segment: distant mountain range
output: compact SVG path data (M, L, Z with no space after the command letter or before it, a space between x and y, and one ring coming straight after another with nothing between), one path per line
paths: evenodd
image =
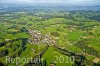
M70 11L75 10L82 10L91 11L89 10L96 11L100 11L100 6L74 6L60 5L56 5L52 4L54 5L50 4L46 4L42 5L38 4L37 5L33 4L34 5L30 5L22 4L24 5L20 4L1 4L0 7L0 12L15 12L24 11L28 11L41 10L51 10L64 11L68 11L72 10Z

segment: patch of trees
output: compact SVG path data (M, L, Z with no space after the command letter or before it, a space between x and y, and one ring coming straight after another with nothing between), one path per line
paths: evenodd
M2 49L0 52L0 57L7 56L9 53L10 52L6 49Z
M86 66L86 65L85 61L87 60L82 60L84 59L80 57L76 57L74 62L74 66Z
M20 30L20 32L30 33L28 31L25 27L24 27L23 26Z
M89 17L89 19L93 20L100 21L100 15L95 16Z
M10 54L10 55L12 58L19 57L23 51L23 49L22 48L18 48L18 49Z
M94 29L92 28L96 28L94 27L99 25L95 24L94 25L82 26L78 27L78 29L80 29L84 31L88 31Z
M0 61L0 66L5 66L5 64L1 62Z
M84 26L86 24L83 22L79 22L81 23L77 24L77 26Z
M22 41L22 46L23 52L26 48L27 41L28 39L27 38L23 38Z
M94 63L94 66L100 66L100 62L96 63Z
M18 22L18 24L25 25L28 23L24 21L22 22Z
M70 15L64 15L63 19L64 18L74 20L74 18L73 14L68 14Z
M67 25L73 25L71 26L76 25L78 25L74 22L63 22Z
M51 32L51 35L55 36L59 36L59 33L57 32Z
M66 49L63 49L55 45L53 46L61 53L68 56L74 56L75 58L74 62L74 66L85 66L86 65L85 60L86 62L86 58L82 55L77 54Z
M48 61L44 60L43 59L42 66L47 66L47 62Z
M7 48L11 48L13 50L11 51L15 51L11 53L12 58L13 57L20 56L20 55L26 48L27 38L21 38L23 39L20 38L18 39L10 40L6 42L2 43L3 45L4 43L3 47L5 44L12 43L9 45L4 46ZM8 55L10 51L9 51L6 49L2 49L0 52L0 57L7 56ZM17 42L17 41L21 40L21 43Z
M86 51L85 52L91 55L93 55L97 57L100 57L100 55L99 51L98 51L93 47L88 46L86 41L84 40L80 40L82 41L79 41L74 45L83 50L85 49Z
M18 38L11 40L0 43L0 47L5 45L9 43L13 43L15 41L22 40L24 38Z
M17 28L19 26L12 24L14 25L12 25L9 27L7 28L10 29Z

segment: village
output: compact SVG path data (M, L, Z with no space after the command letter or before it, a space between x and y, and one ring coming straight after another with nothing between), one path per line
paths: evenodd
M55 38L50 36L50 34L48 34L42 35L41 32L40 32L37 30L28 30L31 36L31 38L29 40L30 43L33 44L55 44L56 43Z

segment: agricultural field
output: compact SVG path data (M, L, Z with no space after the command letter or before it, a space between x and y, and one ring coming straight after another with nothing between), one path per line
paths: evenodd
M86 11L82 10L78 11L63 11L51 10L53 11L44 12L48 10L46 9L44 11L41 10L37 10L30 12L26 11L18 12L8 12L4 13L0 12L0 66L100 66L100 19L100 11ZM28 62L26 59L24 58L28 58Z

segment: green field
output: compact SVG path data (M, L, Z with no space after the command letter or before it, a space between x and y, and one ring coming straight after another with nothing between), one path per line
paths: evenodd
M95 14L99 13L100 16L100 12L96 12L88 11L71 12L60 12L54 13L56 12L50 13L51 12L46 13L42 13L42 11L39 12L33 15L28 12L17 12L0 15L0 55L0 62L1 66L17 66L15 60L14 63L6 63L6 57L8 56L15 59L15 58L19 57L20 58L32 58L34 61L34 57L36 57L40 59L40 63L39 60L36 64L36 65L34 63L30 64L34 66L40 66L40 65L45 66L49 66L53 64L53 65L58 66L93 66L94 63L98 66L100 65L100 21L94 20L89 18L90 16L93 17L97 15ZM74 63L73 61L69 61L71 56L76 57L77 54L79 58L80 56L85 57L85 60L82 58L82 60L80 64L80 59L74 59ZM20 66L24 66L30 62L25 63L21 62L19 64ZM55 48L55 46L57 47L58 45L59 49ZM89 64L86 60L90 60ZM96 59L97 62L93 61ZM38 56L42 56L40 57ZM91 14L92 13L94 14Z

